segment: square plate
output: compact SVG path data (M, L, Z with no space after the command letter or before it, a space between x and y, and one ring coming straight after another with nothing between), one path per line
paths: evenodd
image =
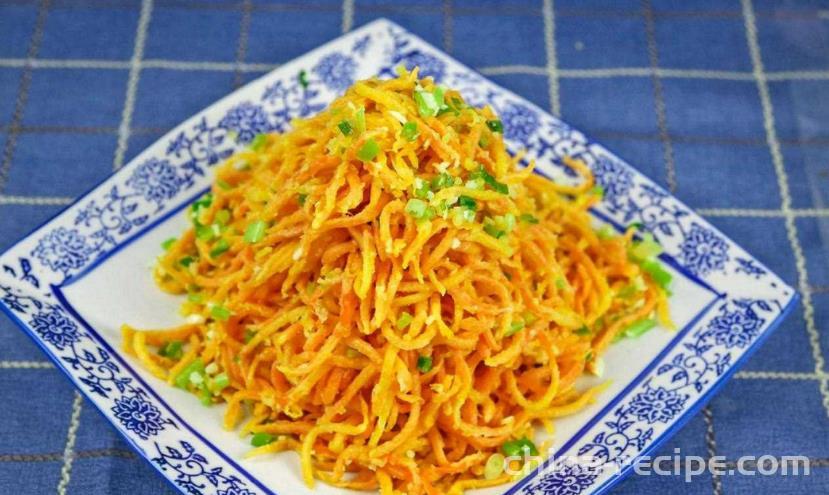
M627 339L611 347L604 359L611 384L595 403L575 415L557 420L550 461L511 485L481 491L485 493L560 494L601 493L620 480L638 457L650 452L689 419L781 321L797 299L795 292L755 259L672 196L585 135L473 71L389 21L379 20L314 50L229 95L174 129L119 171L0 256L0 298L2 309L27 333L116 428L166 478L183 492L225 495L242 495L258 493L317 494L344 493L320 482L312 491L301 482L298 458L293 452L246 460L247 442L218 426L223 407L203 408L195 397L153 378L120 349L120 325L125 322L144 328L176 324L180 299L156 290L148 265L158 254L160 241L183 230L186 220L179 212L210 186L210 169L262 132L286 130L291 118L316 113L356 80L373 76L390 77L397 65L421 66L421 73L460 90L472 105L491 104L501 117L511 151L526 149L540 172L561 181L573 180L559 161L566 154L588 163L605 192L603 202L593 209L596 221L618 228L639 221L665 248L662 259L675 276L671 309L679 331L657 330L638 340ZM299 71L307 71L307 86L298 82Z

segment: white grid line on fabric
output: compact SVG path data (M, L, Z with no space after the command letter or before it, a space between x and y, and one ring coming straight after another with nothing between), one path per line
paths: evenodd
M661 68L655 69L648 67L620 67L589 69L569 69L558 67L556 73L559 79L594 79L621 77L650 77L656 75L662 78L726 80L751 82L755 79L751 72ZM130 61L94 59L46 59L0 58L0 68L69 69L129 70L132 66ZM138 64L141 69L160 69L190 71L223 71L264 72L277 68L282 64L274 63L246 63L238 64L231 62L193 61L159 59L145 59ZM542 76L547 76L549 72L547 66L518 65L479 66L475 69L485 75L507 75L520 74ZM829 80L829 70L815 70L811 71L782 71L765 73L766 81L784 81Z
M442 28L443 46L446 53L451 54L454 48L453 22L453 8L451 0L443 0L441 9L442 15Z
M734 376L735 378L742 379L754 379L777 380L825 380L829 379L829 375L822 373L789 372L771 371L738 371Z
M342 4L342 19L341 30L343 34L351 30L353 26L355 5L354 0L344 0Z
M0 369L50 369L54 368L53 364L49 361L0 361Z
M67 439L63 453L63 463L60 474L60 478L57 490L57 495L65 495L71 478L71 472L74 459L74 448L78 430L80 423L80 416L83 400L81 394L75 390L71 413L69 427L67 433Z
M709 460L713 458L717 455L717 446L715 433L713 412L711 404L707 404L702 410L702 414L706 427L705 440L707 452ZM721 476L718 472L714 471L712 474L712 485L714 495L723 495L723 488Z
M127 87L121 121L119 126L117 144L113 162L113 170L117 170L123 166L129 139L132 116L134 110L137 90L139 81L144 50L149 25L152 14L153 0L142 0L141 10L135 37L133 56L131 60Z
M50 197L28 196L6 195L0 195L0 205L24 205L37 206L66 205L70 204L74 201L73 198L65 197Z
M551 113L557 117L561 115L561 106L559 85L558 64L557 52L555 34L555 13L553 0L544 0L542 7L544 22L544 38L547 63L545 69L548 80L548 89Z
M815 372L823 375L825 363L822 353L819 333L816 325L810 285L805 256L799 239L795 216L791 211L792 201L789 188L789 180L776 130L774 110L764 72L762 57L759 44L756 20L751 0L741 0L747 40L758 91L763 112L765 130L769 149L777 177L781 198L781 210L783 211L786 229L793 253L798 276L798 288L802 298L803 314L815 364ZM819 388L828 417L829 415L829 381L821 380Z
M700 208L694 210L698 213L704 216L715 217L742 217L765 218L783 218L788 214L782 210L768 209L750 209L728 208ZM794 209L790 208L789 213L797 217L829 217L829 208L806 208Z

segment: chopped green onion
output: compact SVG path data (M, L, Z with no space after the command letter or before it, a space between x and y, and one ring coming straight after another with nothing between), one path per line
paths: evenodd
M604 225L596 231L597 236L602 240L610 239L614 236L614 232L612 228L608 225Z
M179 264L186 268L195 260L193 257L189 256L184 256L179 260Z
M213 249L211 249L210 254L211 258L216 258L224 253L229 250L230 246L227 240L222 238L217 241L214 245Z
M506 231L499 228L493 223L486 223L483 228L486 233L495 238L498 239L506 235Z
M267 142L267 135L263 134L258 134L253 139L250 144L250 149L254 151L259 151Z
M667 289L672 280L672 276L669 272L665 270L659 262L655 260L650 260L643 262L640 266L662 289Z
M161 243L161 247L166 251L170 249L171 246L175 243L177 239L174 237L172 237L167 239Z
M304 69L299 71L298 76L298 81L303 88L307 88L309 84L309 82L307 78L307 73Z
M638 290L635 284L628 284L621 289L617 294L618 297L625 298L629 297L635 294Z
M203 361L199 358L197 358L182 369L180 373L175 377L174 382L177 387L185 389L190 382L190 375L195 372L203 374L205 367Z
M523 312L522 316L527 325L531 325L537 321L538 321L538 317L532 313L528 312Z
M481 165L478 170L474 171L470 176L470 178L475 179L479 178L481 179L494 190L502 194L509 194L509 189L507 185L497 181L492 175L487 172L485 168Z
M635 223L631 223L628 227L628 229L633 229L641 231L645 230L645 225L641 222L633 222Z
M444 94L445 90L441 87L437 87L431 92L424 90L416 90L414 93L414 98L418 108L418 113L424 117L432 117L437 116L441 109L446 107L444 100Z
M215 394L219 392L228 386L229 386L230 382L228 375L223 372L214 377L212 383L212 390Z
M534 443L525 437L520 439L506 442L502 445L502 449L505 455L509 457L520 456L524 454L529 454L534 456L538 456L538 451Z
M486 148L489 144L489 136L487 135L481 135L478 142L478 146L481 148Z
M245 232L244 236L244 240L246 243L253 244L260 242L265 236L265 231L267 226L265 221L261 220L256 220L248 225Z
M195 229L195 234L198 239L206 242L212 240L215 234L211 226L199 225Z
M594 195L596 195L602 197L604 196L604 187L598 184L591 188L590 192Z
M243 339L246 344L250 342L256 334L256 331L249 329L251 328L246 328L245 331Z
M406 207L406 212L413 217L417 219L423 219L427 214L428 204L421 199L413 198L407 202Z
M522 330L525 326L525 322L522 320L518 320L512 322L509 329L505 332L505 336L509 337L517 333Z
M644 319L636 322L627 327L623 332L626 337L633 338L638 337L642 335L651 329L656 326L656 321L652 319Z
M409 313L404 311L402 312L397 321L397 328L401 330L409 326L413 320L413 316Z
M526 223L533 224L537 224L539 223L539 219L534 216L528 213L524 213L519 216L520 220Z
M403 125L401 132L401 136L408 141L414 141L418 137L420 133L416 122L410 121Z
M225 190L229 190L233 188L233 186L229 183L221 179L217 179L216 183L221 189Z
M357 153L357 157L362 161L367 162L373 160L378 154L380 150L379 145L372 139L368 139L363 145Z
M432 189L436 191L453 185L454 181L453 177L448 174L444 172L442 172L435 176L431 181L431 185Z
M202 294L198 293L189 293L187 297L188 301L199 304L204 302L203 301L204 299Z
M484 478L487 480L493 480L499 477L503 473L505 465L505 457L499 453L493 453L487 460L484 470Z
M219 305L212 306L211 313L212 317L218 320L225 321L229 319L232 314L230 310L224 307Z
M230 219L232 213L227 209L221 209L216 213L215 217L215 221L221 225L226 225Z
M577 335L583 336L590 335L590 330L586 325L582 325L582 326L573 332Z
M338 125L338 127L341 132L344 136L349 136L352 132L353 130L351 124L346 120L342 120Z
M568 283L566 279L563 277L558 277L555 282L557 288L561 290L562 290L568 287Z
M594 356L592 350L590 351L588 351L585 356L585 361L589 362L593 360Z
M256 433L252 436L251 441L251 445L255 447L260 447L271 443L276 439L273 435L263 432L259 432L261 433Z
M459 205L463 208L474 211L477 209L477 203L475 199L465 195L461 195L458 199Z
M638 242L631 248L630 252L633 258L637 260L647 260L658 256L662 251L661 246L649 234L645 234L642 241Z
M366 129L365 116L365 108L361 107L355 114L355 125L359 135L360 134L364 133Z
M424 373L428 373L432 368L433 363L431 356L424 356L422 355L418 357L417 364L417 368L420 372Z
M503 133L503 126L501 121L499 120L487 120L486 123L487 127L493 132L498 133Z
M308 194L301 193L297 195L297 200L299 205L302 206L305 204L308 196Z
M182 347L183 345L181 341L171 341L166 343L159 349L158 353L162 356L172 359L176 360L181 358L183 353Z

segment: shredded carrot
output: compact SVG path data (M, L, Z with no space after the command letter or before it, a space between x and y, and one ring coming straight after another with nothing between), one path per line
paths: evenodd
M595 231L588 210L598 199L589 167L569 157L563 162L584 179L577 185L562 185L534 174L506 149L499 120L491 108L470 108L457 92L436 86L413 71L387 81L360 81L319 115L294 121L290 132L258 136L251 148L234 155L218 168L216 185L187 212L193 225L160 257L154 276L162 290L189 296L182 309L189 323L168 330L123 328L124 346L157 377L197 394L204 404L227 403L224 427L274 438L248 455L267 456L286 450L299 452L303 477L310 486L315 478L337 486L393 494L456 493L511 481L504 473L484 476L486 461L508 441L531 437L542 423L552 432L552 418L574 413L594 401L602 386L580 391L575 381L594 365L608 346L635 322L652 317L669 324L664 277L656 281L631 253L638 241L632 229L619 236Z

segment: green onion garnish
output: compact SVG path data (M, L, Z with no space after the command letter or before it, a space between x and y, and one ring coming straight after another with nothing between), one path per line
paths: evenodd
M589 362L593 360L594 357L592 349L591 351L588 351L585 356L585 361Z
M407 202L406 207L406 212L413 217L417 219L421 219L426 217L428 208L428 204L422 200L416 198L412 198Z
M563 277L558 277L555 282L557 288L561 290L567 288L568 284L567 280Z
M519 216L520 220L526 223L533 224L537 224L539 223L539 219L534 216L528 213L524 213Z
M475 199L465 195L461 195L458 199L459 206L474 211L477 209L477 203Z
M191 263L196 260L193 257L189 256L185 256L180 259L179 260L179 264L186 268L190 266Z
M614 236L614 232L612 228L608 225L604 225L596 231L596 233L599 239L604 240L610 239Z
M520 456L526 454L536 456L538 455L538 451L534 443L525 437L520 439L506 442L502 445L502 449L505 455L509 457Z
M408 141L413 141L419 136L419 132L418 127L416 122L410 121L403 125L401 132L401 136Z
M196 237L200 240L204 241L208 241L212 240L215 234L212 227L203 225L198 225L195 230Z
M480 178L488 185L494 190L502 194L509 194L509 189L507 185L499 182L490 174L486 170L482 164L478 170L474 171L470 176L471 179L475 179Z
M604 196L604 190L603 186L597 184L597 185L593 186L590 191L593 195L596 195L602 197Z
M506 231L499 228L493 223L486 223L483 228L486 233L495 238L498 239L506 235Z
M338 127L341 132L344 136L349 136L352 132L353 130L351 124L346 120L342 120L338 125Z
M635 223L631 223L628 227L628 229L632 228L632 229L641 231L645 230L645 225L641 222L633 222Z
M487 480L493 480L499 477L503 473L505 465L505 459L503 455L499 453L494 453L486 460L484 471L484 478Z
M189 293L187 297L188 301L198 304L203 303L204 298L202 294L198 293Z
M444 89L440 87L437 87L431 92L423 90L416 90L414 93L414 99L417 105L418 111L419 114L424 117L435 117L445 105L444 100Z
M658 285L664 289L667 289L672 280L672 276L669 272L665 270L659 262L655 260L649 260L644 262L640 265L643 271L645 271Z
M233 186L229 183L221 179L217 179L216 183L221 189L225 190L229 190L233 188Z
M215 394L219 392L228 386L229 386L230 382L228 375L223 372L217 375L213 378L212 385L212 390Z
M170 249L171 246L175 243L177 239L174 237L172 237L167 239L161 243L161 247L166 251Z
M453 177L443 171L437 175L431 180L431 185L432 189L436 191L453 185L454 181Z
M267 226L265 221L261 220L256 220L248 225L245 232L244 236L244 240L246 243L253 244L259 242L263 239L265 235L265 231Z
M643 240L637 243L631 248L630 253L633 258L637 260L647 260L658 256L662 251L661 247L653 238L650 234L644 234Z
M253 139L250 144L250 149L254 151L259 151L267 142L267 135L263 134L258 134Z
M232 314L230 310L224 307L219 305L214 305L211 310L211 316L217 320L226 321L230 318L231 314Z
M199 357L197 359L185 366L179 374L175 376L174 382L176 386L183 389L187 389L187 386L190 382L190 375L195 372L200 374L204 374L204 369L205 367L203 362Z
M252 338L256 335L256 331L249 329L251 328L246 328L245 331L243 339L246 344L249 343Z
M503 133L503 126L501 121L499 120L487 120L486 123L487 127L493 132L498 133Z
M308 196L308 194L301 193L297 195L297 199L298 203L300 206L304 206Z
M298 81L303 88L307 88L309 84L309 82L307 77L307 73L304 69L299 71L298 76Z
M397 321L397 328L401 330L409 326L413 320L413 316L409 313L404 311L402 312Z
M261 432L253 435L251 439L251 445L255 447L260 447L271 443L276 439L273 435L266 433Z
M577 329L573 332L577 335L583 336L590 335L590 330L585 324L578 329Z
M222 238L217 241L214 246L210 251L210 255L212 258L216 258L224 253L229 250L230 246L227 240Z
M512 322L509 329L505 332L505 336L509 337L515 334L521 330L525 327L525 322L522 320L518 320Z
M167 357L171 359L179 359L182 357L183 351L182 347L183 345L181 341L171 341L166 343L159 349L158 353L162 356Z
M231 215L230 211L226 209L221 209L216 213L215 218L215 222L221 225L226 225L230 219Z
M633 338L638 337L642 335L657 325L656 321L652 319L644 319L636 322L627 327L623 332L626 337Z
M355 123L358 134L364 133L366 129L365 118L365 110L362 106L355 114Z
M422 355L418 357L417 364L417 368L420 372L424 373L428 373L432 368L433 363L432 362L432 358L429 356L422 356Z
M357 157L362 161L367 162L373 160L378 154L380 150L379 145L372 139L368 139L363 145L357 153Z

